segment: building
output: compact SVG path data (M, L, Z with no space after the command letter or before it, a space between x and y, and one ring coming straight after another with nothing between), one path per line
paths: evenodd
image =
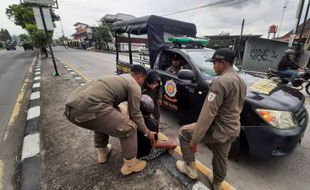
M305 27L302 35L302 40L303 42L309 37L310 33L310 19L307 19L305 23ZM294 30L292 30L290 31L281 37L275 38L275 39L283 41L289 41L290 36L293 35ZM298 40L302 29L303 23L299 25L297 29L297 33L295 39L297 39Z
M215 49L222 48L224 47L229 48L236 49L236 47L240 44L241 49L244 49L245 44L248 39L257 38L259 38L263 35L243 35L242 38L241 42L240 40L240 35L231 35L227 34L229 35L206 35L201 38L205 38L209 40L209 44L207 44L207 47Z

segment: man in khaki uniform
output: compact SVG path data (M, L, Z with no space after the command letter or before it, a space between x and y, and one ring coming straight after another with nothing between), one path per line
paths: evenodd
M124 175L128 175L134 172L138 172L144 169L147 162L136 159L137 149L137 129L152 141L154 141L154 134L145 125L143 117L140 111L141 88L140 87L144 82L146 76L146 72L145 68L139 65L133 65L130 71L130 74L120 75L113 75L104 77L98 80L89 82L75 90L72 93L67 99L65 113L69 121L81 127L95 131L94 132L94 138L98 159L98 163L104 163L106 162L111 151L111 144L108 144L109 136L119 137L122 150L122 155L124 159L124 164L121 169L121 173ZM128 100L128 109L129 117L119 111L117 107L120 103Z
M213 155L212 166L213 164L213 180L211 183L212 189L217 190L222 189L221 184L226 175L228 154L230 149L231 144L240 133L240 114L242 110L244 101L246 94L246 83L238 76L233 67L234 55L229 49L223 48L217 50L210 61L213 62L215 71L219 76L211 85L209 92L206 98L197 122L182 127L179 132L180 144L184 161L177 161L176 165L178 170L183 173L187 174L190 178L195 179L198 177L195 161L195 157L194 153L197 152L198 144L203 140L212 151Z
M182 58L178 55L174 54L176 55L173 55L171 65L168 67L167 72L171 73L175 75L177 75L179 71L179 70L183 69L182 62Z

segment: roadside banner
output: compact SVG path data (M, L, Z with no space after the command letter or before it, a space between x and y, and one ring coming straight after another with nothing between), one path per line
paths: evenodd
M42 8L43 14L45 21L47 29L47 31L53 31L53 24L51 16L50 9L48 8ZM36 7L33 7L33 10L36 22L37 28L40 30L44 30L44 27L40 11L40 9Z

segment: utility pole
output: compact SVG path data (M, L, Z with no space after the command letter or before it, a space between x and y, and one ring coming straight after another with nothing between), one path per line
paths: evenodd
M299 43L302 43L302 38L304 30L306 23L309 10L310 4L310 0L309 0L307 6L306 12L304 18L303 24L300 32L299 39Z
M296 25L294 31L294 35L295 33L297 36L297 32L301 17L304 4L304 0L300 0L296 15L296 19L297 19Z
M281 18L277 33L277 37L279 37L281 30L281 28L284 16L285 11L287 7L288 1L289 0L286 0L284 4ZM269 39L269 36L268 37Z
M242 22L240 36L237 49L237 64L240 65L241 65L241 54L240 56L241 50L241 45L243 34L245 19L243 19Z

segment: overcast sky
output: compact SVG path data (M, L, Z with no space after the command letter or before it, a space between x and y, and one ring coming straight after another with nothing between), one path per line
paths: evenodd
M231 0L231 2L220 5L203 8L166 16L166 17L189 22L195 23L197 27L198 36L207 35L215 35L225 31L231 34L240 34L242 19L245 19L245 23L244 34L261 34L267 37L268 27L273 24L280 25L281 18L283 11L283 6L287 0ZM224 0L167 0L163 1L145 0L58 0L59 8L55 11L62 19L62 23L65 36L70 37L75 32L73 24L77 22L82 22L92 26L97 26L100 19L106 14L126 13L138 17L152 14L159 15L164 15L178 11L213 4ZM20 0L0 0L0 28L6 28L12 34L20 34L25 32L21 27L15 26L13 22L9 20L5 14L5 9L12 4L19 4ZM280 33L282 35L293 29L296 21L295 16L299 0L289 0L286 7ZM61 24L57 21L54 36L58 37L62 35ZM305 7L308 4L306 0Z

